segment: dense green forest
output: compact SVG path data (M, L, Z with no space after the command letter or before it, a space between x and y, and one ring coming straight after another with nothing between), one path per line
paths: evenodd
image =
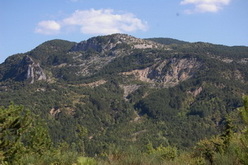
M87 157L85 151L85 146L88 142L86 137L88 130L78 125L78 129L76 132L79 139L77 146L81 146L81 150L77 149L75 144L70 146L67 142L62 142L58 145L55 145L52 141L49 135L47 126L38 116L34 116L31 112L22 106L14 105L13 103L7 107L2 107L0 113L1 129L0 158L1 164L80 164L85 165L108 164L193 164L248 164L248 132L247 128L248 122L248 95L243 98L244 102L244 106L237 109L243 122L242 126L239 124L234 124L235 120L230 116L227 117L223 131L221 134L199 141L192 150L184 151L170 145L166 145L160 144L157 148L150 142L141 150L136 147L130 145L124 149L117 146L109 146L108 150L94 157Z
M0 82L1 128L1 150L0 157L3 164L81 164L186 164L227 164L247 164L247 121L246 117L247 103L248 79L248 47L230 47L205 43L191 43L170 39L157 38L144 40L121 34L114 35L94 37L88 40L77 43L60 40L47 41L27 53L13 55L0 64Z

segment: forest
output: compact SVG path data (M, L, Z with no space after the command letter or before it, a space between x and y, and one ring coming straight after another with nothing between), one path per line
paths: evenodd
M169 145L165 145L161 144L156 147L150 142L141 150L133 146L129 146L124 149L114 145L110 146L106 151L91 157L87 156L85 149L88 142L86 136L89 132L85 128L78 126L76 133L79 139L77 144L70 145L65 142L55 145L48 133L48 127L39 117L34 115L22 106L12 104L7 107L1 107L0 115L1 127L1 140L0 142L1 152L0 158L1 164L74 164L85 165L108 164L191 164L248 164L248 132L247 128L248 122L248 96L243 96L244 106L237 109L242 120L242 126L234 124L236 122L229 116L227 117L224 128L222 133L211 137L207 139L200 140L191 150L180 150L176 147Z

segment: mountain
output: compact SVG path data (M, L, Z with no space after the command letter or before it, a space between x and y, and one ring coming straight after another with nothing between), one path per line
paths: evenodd
M13 55L0 64L0 91L1 105L6 106L11 102L23 105L45 120L49 128L51 137L55 143L67 142L80 150L80 139L84 139L84 151L90 155L105 153L111 145L124 147L131 145L141 148L152 142L155 146L164 145L172 145L182 149L188 149L201 139L220 133L228 115L235 118L238 113L236 109L242 105L242 96L248 93L248 47L231 47L201 42L193 43L164 38L139 39L125 34L115 34L111 35L94 37L78 43L61 40L53 40L45 42L27 53ZM84 129L83 137L77 134Z

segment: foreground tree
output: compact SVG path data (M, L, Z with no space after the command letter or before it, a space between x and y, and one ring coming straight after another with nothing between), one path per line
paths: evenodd
M241 116L245 124L245 127L242 133L241 140L240 138L241 144L241 146L239 152L238 152L242 163L244 164L248 164L248 96L244 96L243 101L244 99L244 106L240 108L239 107L240 114L241 112Z
M12 164L20 160L23 155L31 153L41 154L50 149L51 145L51 141L46 128L40 123L38 119L34 120L34 117L29 110L27 110L22 106L11 104L8 108L0 107L0 161L3 165L8 163Z
M28 128L31 123L30 112L28 111L25 112L23 107L21 106L17 106L12 104L7 108L0 107L0 149L1 147L0 156L0 160L3 161L12 162L20 157L20 152L25 152L25 148L22 142L21 143L22 137L23 135Z

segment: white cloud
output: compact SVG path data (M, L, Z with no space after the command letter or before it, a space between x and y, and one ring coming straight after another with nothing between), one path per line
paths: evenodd
M184 0L179 3L182 5L186 5L190 4L194 5L194 9L189 10L185 10L185 12L189 14L194 13L198 13L213 12L217 12L223 8L223 6L227 5L229 4L231 0Z
M139 19L134 15L131 13L122 13L120 14L113 11L115 10L109 9L104 9L98 10L92 9L90 10L77 10L72 14L68 17L61 20L60 23L53 21L52 22L56 23L60 26L58 27L70 28L74 27L72 28L78 27L81 33L88 34L104 34L121 33L139 31L137 30L146 31L147 29L147 23ZM38 27L39 31L35 30L38 32L45 34L44 31L47 30L50 32L51 28L47 26L41 26L49 21L43 21L38 24ZM41 25L39 24L43 22L46 22ZM56 29L60 31L60 28ZM45 29L43 27L48 27ZM55 29L54 32L56 32Z
M51 20L46 20L48 21L43 21L39 22L35 30L36 33L39 33L48 35L60 33L59 32L61 28L61 26L58 22Z

